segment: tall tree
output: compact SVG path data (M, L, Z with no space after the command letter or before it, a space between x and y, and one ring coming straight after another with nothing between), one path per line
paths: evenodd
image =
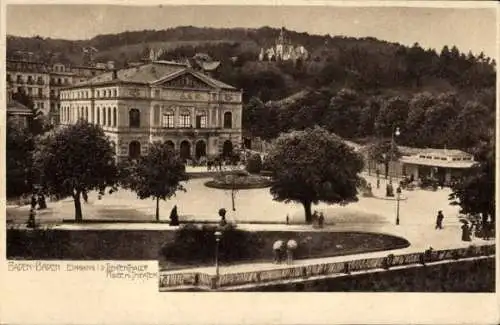
M137 162L130 161L127 167L127 171L120 177L120 181L123 186L135 192L140 199L152 198L156 200L156 211L155 215L157 222L160 218L159 211L159 201L168 199L174 196L177 191L186 191L181 182L188 181L188 177L185 171L185 166L181 158L165 143L156 142L151 144L147 155L141 156Z
M456 183L452 185L452 194L450 195L451 205L459 205L461 209L461 213L468 214L480 214L484 225L489 217L495 223L495 138L492 136L487 143L480 144L476 152L476 158L478 163L472 168L461 178Z
M8 198L18 197L30 193L32 188L31 183L32 155L33 139L27 130L17 123L10 121L7 122L6 139L6 193Z
M397 126L400 128L404 137L405 125L408 115L408 102L407 98L400 96L396 96L392 97L385 101L380 110L375 122L375 129L377 133L380 137L391 137L391 134Z
M384 164L385 170L385 178L387 179L389 171L389 165L391 161L397 161L401 157L401 153L395 143L391 141L381 140L369 145L367 154L370 160L376 161L378 163Z
M92 190L98 190L102 193L108 187L113 187L117 182L117 171L115 161L115 153L111 143L99 126L80 120L75 124L54 131L45 135L40 141L35 153L35 164L40 173L41 184L46 192L57 199L72 197L75 205L75 221L83 221L81 206L81 195Z
M357 128L359 124L360 116L363 103L357 92L351 89L341 89L338 93L331 98L329 108L325 118L328 130L334 132L342 137L350 138L354 138L356 135Z
M420 146L425 146L425 144L428 139L427 135L423 129L422 130L422 125L425 121L426 117L426 113L428 109L436 104L436 98L432 94L428 92L421 93L415 94L409 103L409 110L407 119L405 124L405 128L411 136L406 137L408 144L419 147Z
M359 175L363 167L363 158L355 152L337 136L318 126L301 131L294 131L280 136L273 147L266 160L273 174L273 184L270 190L274 200L288 202L298 202L304 206L305 214L305 220L308 224L312 221L311 212L311 205L321 202L344 205L357 200L357 188L363 183Z

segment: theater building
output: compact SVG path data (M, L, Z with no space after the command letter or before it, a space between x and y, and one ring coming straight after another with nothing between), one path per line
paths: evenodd
M151 142L160 141L168 144L185 159L196 159L221 155L228 157L236 146L240 147L242 139L242 91L190 68L184 64L162 61L155 61L140 66L107 72L83 82L65 88L60 91L61 101L61 124L66 125L74 123L80 119L102 126L107 136L114 142L118 158L130 157L135 158L146 153Z

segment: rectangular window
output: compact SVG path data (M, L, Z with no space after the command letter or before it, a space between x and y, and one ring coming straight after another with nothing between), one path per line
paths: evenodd
M156 98L160 98L160 90L155 90L154 93L154 97Z
M172 114L164 114L162 117L162 127L167 128L173 128L174 126L174 115Z
M207 116L205 115L199 115L197 116L196 117L196 128L206 128L207 126Z
M187 128L191 127L191 123L190 116L189 114L183 114L179 116L179 127L182 128Z

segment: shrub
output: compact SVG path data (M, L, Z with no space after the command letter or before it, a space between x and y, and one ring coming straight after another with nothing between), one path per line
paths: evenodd
M262 169L262 160L260 155L258 154L253 154L247 161L246 169L249 173L256 174L260 173L260 172Z
M255 254L255 249L258 239L250 233L236 229L235 225L229 224L222 228L218 226L210 225L199 226L199 225L190 224L180 228L177 233L174 240L165 244L161 249L161 253L165 259L174 262L194 263L214 261L216 241L214 233L218 230L222 232L219 245L219 260L222 262L227 262L253 258Z

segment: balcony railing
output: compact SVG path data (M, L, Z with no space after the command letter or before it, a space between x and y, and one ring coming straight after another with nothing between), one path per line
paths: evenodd
M328 276L338 274L349 274L352 272L372 270L388 270L393 267L416 265L423 265L436 262L445 261L455 261L468 258L479 257L489 257L494 256L496 250L495 245L488 245L484 246L471 246L467 248L444 250L429 251L398 255L389 254L387 257L380 257L328 263L287 267L278 269L257 271L222 274L217 278L216 276L202 273L182 273L160 274L160 290L164 291L173 290L179 287L188 286L209 289L214 289L235 286L269 283L269 282L296 279L306 279L315 276Z

